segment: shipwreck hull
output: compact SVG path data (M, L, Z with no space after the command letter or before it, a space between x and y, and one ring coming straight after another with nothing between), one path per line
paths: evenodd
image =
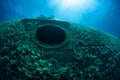
M26 19L14 21L3 23L0 24L0 80L103 80L119 80L120 76L119 77L120 71L120 50L119 39L107 33L103 32L78 24L70 23L68 22L51 19L42 19L38 18L40 19Z

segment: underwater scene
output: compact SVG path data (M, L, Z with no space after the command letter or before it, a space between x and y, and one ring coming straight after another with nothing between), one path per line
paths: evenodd
M0 0L0 80L120 80L120 0Z

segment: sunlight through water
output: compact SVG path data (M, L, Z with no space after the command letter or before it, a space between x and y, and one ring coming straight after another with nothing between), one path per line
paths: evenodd
M83 18L86 14L87 13L94 11L99 5L97 0L51 0L50 5L52 7L56 8L57 12L56 10L56 15L59 16L66 15L67 19L71 21L72 21L73 16L74 18L77 17L76 20L77 21L81 19L83 19Z

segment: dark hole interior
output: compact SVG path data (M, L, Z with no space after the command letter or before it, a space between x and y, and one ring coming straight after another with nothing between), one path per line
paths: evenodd
M36 34L37 39L42 42L49 44L57 44L62 42L66 37L66 35L65 31L57 26L51 25L47 25L43 26L37 29Z

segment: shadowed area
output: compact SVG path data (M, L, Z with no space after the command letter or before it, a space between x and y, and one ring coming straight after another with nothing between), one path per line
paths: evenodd
M53 25L47 25L43 26L37 29L36 34L37 39L42 42L49 44L56 44L60 43L66 38L66 34L65 31L58 27Z

